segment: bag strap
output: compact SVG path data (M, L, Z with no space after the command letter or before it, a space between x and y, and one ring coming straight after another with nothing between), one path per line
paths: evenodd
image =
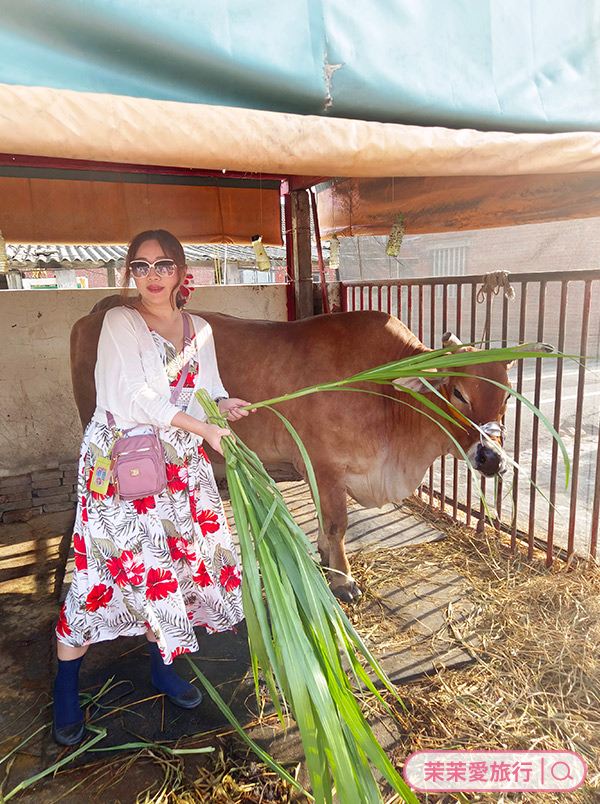
M191 359L191 356L182 368L179 380L176 386L173 390L170 397L170 403L175 404L178 398L188 376ZM184 354L187 347L191 346L190 329L190 321L188 313L182 313L183 317L184 337Z
M191 361L191 355L181 370L179 381L171 393L170 402L175 405L187 378ZM184 354L187 347L190 347L192 342L191 337L191 319L187 313L182 313L183 317L184 341ZM107 410L106 415L108 426L112 428L116 426L115 420L113 414Z

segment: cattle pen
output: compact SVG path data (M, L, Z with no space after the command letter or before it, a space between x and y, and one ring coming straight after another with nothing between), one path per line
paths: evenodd
M495 527L511 534L512 549L525 542L530 558L536 546L545 550L548 566L557 556L567 560L576 554L597 559L600 500L600 431L598 427L598 403L599 321L589 313L598 307L600 288L600 270L512 273L342 282L342 309L347 310L380 310L399 317L428 347L440 348L442 333L451 330L463 341L485 348L528 342L548 342L559 352L572 357L546 361L522 360L512 371L512 386L535 404L560 435L567 448L571 464L569 487L557 444L543 424L516 399L511 402L505 420L507 434L505 447L513 465L501 480L482 482L482 491L495 512ZM455 459L441 458L430 468L418 494L469 525L483 526L486 512L465 465Z

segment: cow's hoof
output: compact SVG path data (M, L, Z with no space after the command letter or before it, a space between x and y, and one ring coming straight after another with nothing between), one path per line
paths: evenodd
M341 601L347 603L356 602L362 595L361 590L353 579L349 579L349 582L332 589L333 594Z

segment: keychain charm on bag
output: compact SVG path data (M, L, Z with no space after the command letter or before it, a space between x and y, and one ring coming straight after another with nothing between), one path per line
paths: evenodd
M99 456L94 463L90 480L89 487L91 491L102 496L106 496L110 484L112 479L114 466L114 460L112 457L112 450L117 440L115 436L108 450L108 457Z
M112 462L109 458L105 458L101 456L95 462L93 469L89 487L92 492L105 496L107 493L112 474Z

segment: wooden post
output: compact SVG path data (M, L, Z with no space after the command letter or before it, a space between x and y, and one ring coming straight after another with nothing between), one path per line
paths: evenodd
M20 271L15 269L10 269L7 275L7 281L8 289L23 289L22 275Z
M310 217L308 193L304 190L295 190L291 192L292 232L292 238L295 273L294 279L295 289L296 318L300 319L312 316L314 312L312 275Z
M116 260L110 260L106 263L107 281L107 287L117 287L116 276Z

